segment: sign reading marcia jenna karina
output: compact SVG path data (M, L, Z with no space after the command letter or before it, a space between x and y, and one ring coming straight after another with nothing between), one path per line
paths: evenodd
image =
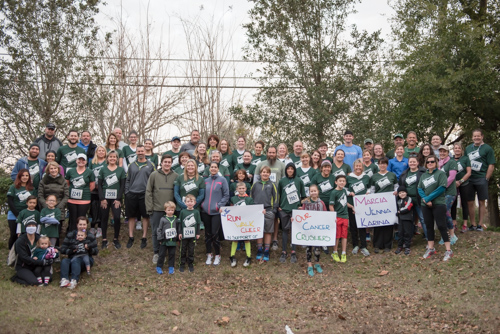
M385 192L387 193L383 193L355 196L354 199L354 204L357 227L360 228L365 228L392 225L397 223L397 218L396 214L397 212L396 199L392 192Z
M224 236L226 240L238 241L239 240L252 240L264 237L263 236L264 226L264 215L262 212L264 209L263 205L250 205L248 206L238 206L222 207L221 219Z
M307 246L334 246L336 239L336 212L320 211L294 210L292 212L292 244Z

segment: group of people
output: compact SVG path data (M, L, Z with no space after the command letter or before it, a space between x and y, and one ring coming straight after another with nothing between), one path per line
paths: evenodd
M263 204L264 236L256 241L256 260L270 261L270 251L279 249L278 234L281 225L282 233L280 262L297 262L296 245L289 245L293 209L332 211L337 213L337 239L331 256L335 262L346 262L348 229L351 235L353 254L370 255L366 244L373 234L373 252L391 251L395 236L398 242L395 253L410 254L412 238L420 225L428 243L424 258L428 258L435 254L434 222L438 228L446 250L443 260L447 261L453 254L451 247L458 239L455 233L457 194L461 194L463 221L462 232L483 230L488 186L496 162L492 148L485 143L481 129L472 132L472 143L464 149L460 143L455 143L451 152L438 136L433 136L430 144L417 145L417 135L409 131L404 147L404 135L394 135L394 149L386 153L381 145L368 138L364 140L364 149L353 144L353 131L345 131L343 144L335 148L333 158L328 156L328 146L324 143L310 153L305 152L302 142L296 141L290 154L286 145L267 146L261 141L255 142L251 153L244 137L239 136L233 151L228 140L211 135L202 143L199 131L193 130L187 143L181 145L180 137L173 137L170 150L160 155L154 153L154 142L148 138L140 145L135 130L128 133L128 144L122 141L122 131L118 128L108 135L104 146L92 143L90 132L68 131L66 146L55 136L55 124L48 123L44 135L29 146L29 155L18 160L11 174L14 183L8 191L9 248L14 247L18 256L14 280L22 284L42 285L51 280L51 265L61 254L68 256L61 260L61 287L76 288L82 269L88 273L98 252L97 238L102 238L101 249L106 249L111 243L116 250L122 248L119 240L122 211L124 205L129 237L125 247L133 248L135 230L142 230L140 248L147 248L148 225L152 230L153 261L159 274L163 274L163 265L168 255L168 273L174 274L176 247L180 244L181 258L179 271L194 271L194 245L203 230L208 265L219 265L221 261L221 242L224 238L221 223L221 208L230 205ZM357 227L353 202L354 195L389 192L397 195L398 223L396 235L394 226L375 227L372 231ZM329 249L310 246L306 251L309 275L322 271L319 261L321 250L329 255ZM230 265L237 266L236 251L243 248L246 253L245 267L252 263L250 242L231 244ZM59 241L67 210L68 222L63 241ZM474 211L476 194L479 204L479 222L476 223ZM113 239L109 244L107 230L110 223L114 227Z

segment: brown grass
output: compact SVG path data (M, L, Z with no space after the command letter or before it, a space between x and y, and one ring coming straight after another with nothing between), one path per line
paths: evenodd
M125 248L126 230L122 228L122 250L108 249L99 253L91 277L84 276L74 291L58 288L59 272L55 274L53 283L48 287L23 287L8 280L15 272L0 261L0 289L2 296L0 310L0 333L154 333L175 331L186 333L285 333L286 324L296 333L498 333L500 326L499 282L500 278L498 245L500 241L500 234L493 232L460 234L454 257L449 263L442 263L444 248L439 246L436 258L424 261L421 257L426 245L420 236L416 237L411 256L389 254L373 255L369 258L349 255L347 264L338 264L322 254L321 262L325 272L309 279L306 273L305 251L299 246L299 264L278 264L279 252L273 252L270 263L243 268L244 252L237 252L238 266L234 269L229 266L229 243L224 243L222 264L218 267L204 265L205 256L202 242L196 246L195 273L180 273L177 269L174 275L157 275L152 261L151 239L146 250L139 249L138 241L130 251ZM6 221L1 219L0 246L1 253L6 259L8 230ZM378 276L384 270L388 271L388 275Z

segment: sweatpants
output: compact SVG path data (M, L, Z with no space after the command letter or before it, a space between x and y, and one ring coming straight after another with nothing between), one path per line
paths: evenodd
M100 218L102 233L102 238L107 240L107 232L109 216L109 211L111 210L113 217L114 223L113 228L114 226L114 240L119 238L120 227L121 205L119 208L115 208L114 203L115 199L107 199L107 206L106 210L100 207Z
M187 239L182 239L181 242L181 264L179 265L183 266L187 263L188 265L192 265L194 262L194 254L195 242L195 238L189 238Z
M163 211L153 211L152 215L150 215L150 219L152 232L152 238L153 248L154 254L158 254L160 249L160 245L157 239L157 230L159 226L160 221L163 216L165 216L165 212Z
M427 237L428 241L435 241L434 220L440 232L444 242L449 242L449 238L446 220L446 205L442 204L443 205L433 205L431 208L426 205L421 207L424 216L424 220L426 224L427 228Z
M204 224L205 228L205 237L206 253L212 253L212 245L214 249L215 255L220 255L220 248L219 231L221 227L221 219L220 214L210 215L202 211L201 214L201 218Z
M291 230L291 222L292 212L286 212L282 210L280 211L279 212L279 216L282 228L282 251L285 252L287 251L288 241L289 234ZM294 251L296 250L296 246L292 244L291 246L291 250Z
M399 220L398 229L399 238L398 243L398 247L401 248L410 248L411 242L414 232L414 222L413 218L409 219L401 219Z
M167 246L163 244L159 246L159 255L157 263L157 267L163 268L163 267L165 260L166 254L168 253L168 268L176 266L175 265L175 260L176 246Z
M366 236L366 228L358 228L356 222L355 215L352 211L352 209L348 208L349 222L349 230L350 230L353 247L353 248L356 247L365 248L367 247Z
M86 216L90 206L90 203L86 204L79 204L67 203L67 207L69 212L69 224L67 232L69 232L77 229L77 221L78 217L83 216L87 217Z
M387 225L389 226L384 226L374 227L373 238L373 244L374 248L385 249L392 249L394 225Z

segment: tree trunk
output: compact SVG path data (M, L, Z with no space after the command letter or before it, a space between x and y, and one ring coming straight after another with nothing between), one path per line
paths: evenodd
M487 211L489 222L488 226L491 226L500 227L500 220L499 199L498 201L499 193L498 188L496 185L493 192L491 186L489 189L489 196L487 204Z

